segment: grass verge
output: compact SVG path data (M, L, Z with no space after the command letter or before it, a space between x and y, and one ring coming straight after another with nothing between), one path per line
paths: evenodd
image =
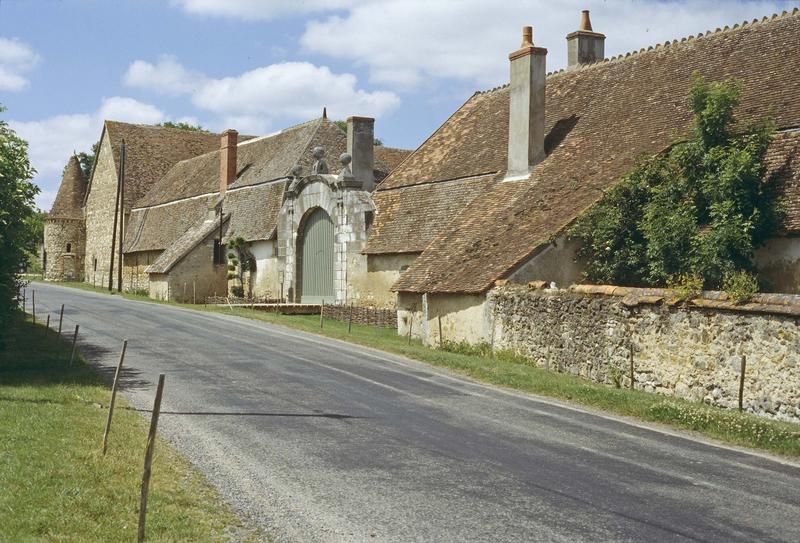
M170 303L191 309L223 313L286 326L366 346L421 361L436 366L445 367L475 379L503 387L568 401L620 415L691 431L729 444L754 448L789 457L800 458L800 425L776 421L753 415L636 390L623 389L589 381L571 375L558 373L534 366L525 358L509 352L495 353L494 358L480 350L451 345L451 350L428 348L415 339L409 344L406 338L398 336L395 330L356 325L352 325L352 333L348 333L347 323L326 319L321 330L319 316L302 316L282 315L241 308L228 308ZM154 301L142 296L123 294L127 298Z
M4 333L4 345L0 353L0 467L0 538L5 541L136 541L140 484L147 433L147 422L118 396L107 454L103 458L100 449L110 392L96 372L81 359L68 368L70 344L57 338L52 330L44 337L44 327L20 320ZM244 526L219 498L213 488L179 455L163 442L158 442L155 450L147 516L147 541L258 541L261 535Z

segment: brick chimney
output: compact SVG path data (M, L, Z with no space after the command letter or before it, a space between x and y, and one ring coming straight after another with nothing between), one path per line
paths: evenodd
M593 31L589 15L589 10L583 10L581 16L581 22L578 30L567 35L568 55L568 69L574 69L578 67L596 62L604 59L604 51L605 35Z
M361 184L362 190L372 191L375 185L374 172L374 118L353 116L347 119L347 152L352 158L351 168L355 181Z
M527 177L535 165L542 161L545 156L544 146L546 58L547 50L533 45L532 27L527 26L523 28L523 37L520 49L510 54L510 90L507 179L514 178Z
M220 196L224 196L227 188L231 184L235 181L237 169L237 154L238 134L237 130L229 129L221 134L220 159L220 175L219 179L220 185Z

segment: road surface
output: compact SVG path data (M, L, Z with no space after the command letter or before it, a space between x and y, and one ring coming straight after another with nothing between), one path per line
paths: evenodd
M800 541L800 467L764 456L702 442L682 435L478 383L420 363L298 331L239 318L129 300L51 285L35 284L38 313L65 305L66 331L80 323L80 348L110 376L123 338L129 339L123 393L136 408L151 408L158 372L167 374L159 432L196 465L243 516L283 541L570 541Z

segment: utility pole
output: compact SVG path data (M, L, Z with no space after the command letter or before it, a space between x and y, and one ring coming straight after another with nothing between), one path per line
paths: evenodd
M121 293L123 289L122 287L123 267L123 245L125 225L124 219L125 215L124 199L125 197L125 169L124 165L125 161L125 155L124 140L123 138L121 147L119 185L120 199L119 211L120 215L119 236L119 250L118 271L117 290Z
M114 263L116 256L116 244L119 206L121 194L120 194L122 178L124 174L124 163L125 151L124 140L122 140L120 146L120 162L119 167L114 216L110 262L108 290L113 291L114 267Z

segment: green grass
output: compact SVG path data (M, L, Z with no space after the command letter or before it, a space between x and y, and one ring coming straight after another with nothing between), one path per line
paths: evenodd
M148 422L118 396L107 454L102 456L100 450L110 392L93 369L80 358L72 368L68 367L70 343L58 339L52 331L44 338L44 327L20 320L4 333L5 343L0 352L0 536L3 541L136 541L139 495ZM155 449L147 518L147 541L257 541L260 534L248 528L225 506L211 486L179 455L160 440Z
M321 330L319 316L289 316L241 308L209 307L172 303L197 310L219 312L282 325L370 347L421 361L435 366L444 367L478 380L508 388L563 400L620 415L691 431L729 444L754 448L789 457L800 458L800 425L776 421L753 415L636 390L617 388L534 366L526 359L513 353L505 352L496 353L494 358L484 351L459 345L446 345L450 350L428 348L415 339L409 345L406 338L398 336L395 330L356 325L352 325L352 333L348 334L347 323L326 319ZM129 298L148 300L144 297L123 294Z

